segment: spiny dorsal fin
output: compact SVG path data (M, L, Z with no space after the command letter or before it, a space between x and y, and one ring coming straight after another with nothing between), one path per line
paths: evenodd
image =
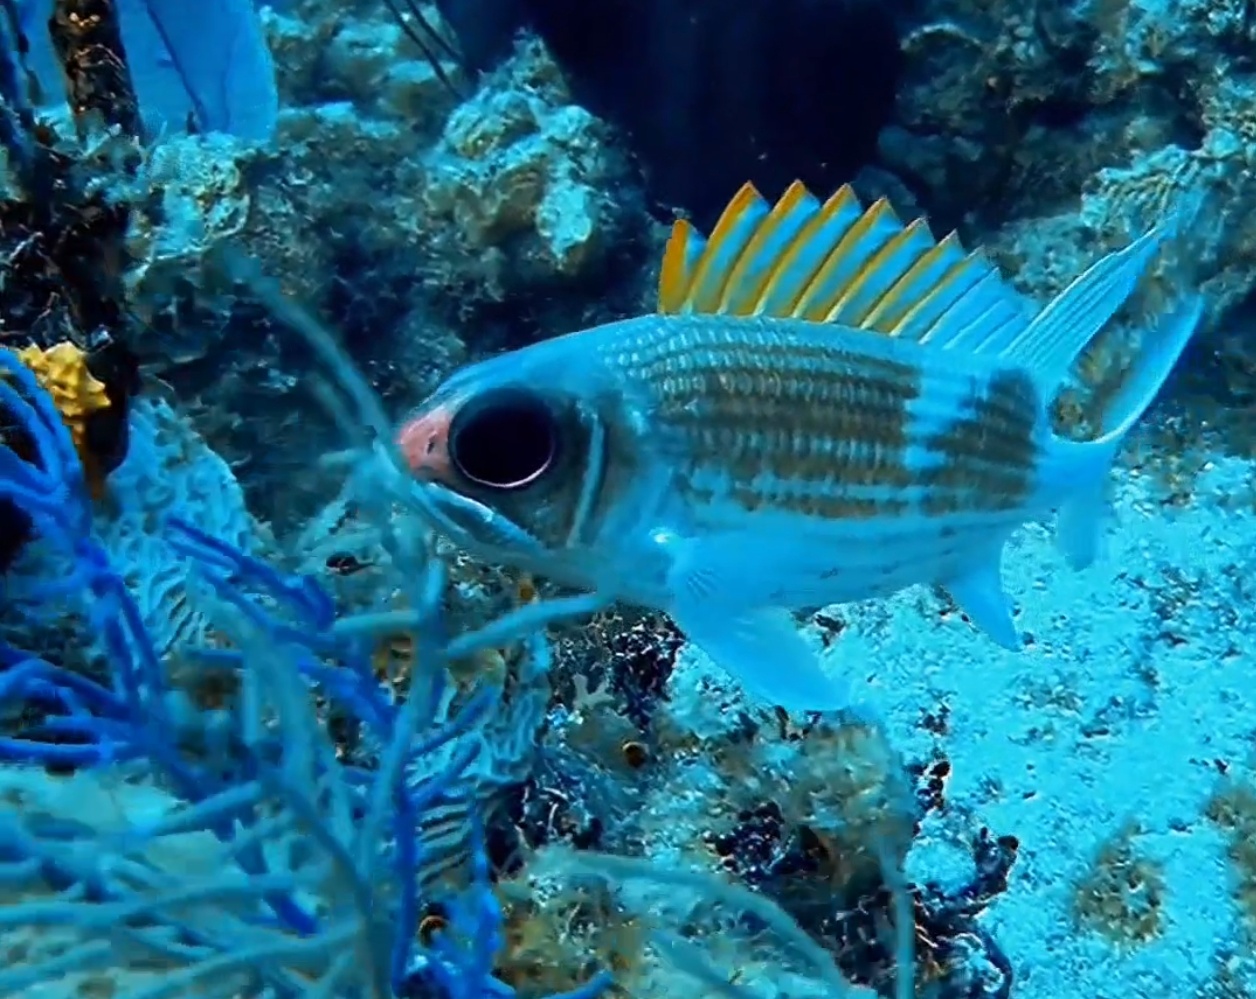
M865 210L849 186L844 186L823 204L795 181L772 207L750 183L743 186L721 216L709 238L704 238L686 220L676 222L668 242L659 281L658 311L667 314L757 315L836 323L948 347L961 345L969 349L1001 349L1027 327L1030 318L1025 301L1004 283L993 266L979 253L966 254L954 233L936 242L923 218L904 226L883 198Z

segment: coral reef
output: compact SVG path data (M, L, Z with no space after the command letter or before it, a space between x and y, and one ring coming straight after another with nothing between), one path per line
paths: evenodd
M1030 4L975 4L962 0L941 0L921 6L903 37L908 66L893 124L881 135L879 163L905 182L940 227L959 226L984 244L1024 290L1041 297L1056 292L1101 252L1159 223L1173 226L1177 239L1161 275L1171 289L1199 290L1207 307L1206 330L1181 381L1201 407L1211 398L1209 424L1222 430L1227 447L1250 454L1252 437L1228 403L1232 391L1247 395L1253 369L1244 339L1236 334L1253 287L1251 207L1253 203L1251 101L1256 82L1246 53L1252 29L1241 4L1166 4L1148 0L1038 0Z
M646 190L665 216L680 209L707 229L739 185L750 180L773 199L799 177L815 190L833 190L850 179L872 154L878 131L890 116L903 60L898 43L899 22L910 3L812 2L805 0L602 0L595 9L575 0L442 0L437 4L455 30L472 66L493 66L508 52L515 32L524 25L537 33L563 70L578 102L617 127L642 165Z
M253 21L274 52L282 111L260 90L263 128L231 129L236 112L193 97L192 128L154 130L111 19L124 5L57 0L57 28L69 81L66 108L24 94L14 18L0 17L3 171L0 195L0 743L0 994L30 999L161 994L469 997L721 994L733 998L851 994L948 999L1147 994L1238 996L1252 992L1253 792L1239 761L1251 755L1253 467L1215 451L1216 427L1232 451L1252 454L1252 97L1251 16L1242 4L933 0L902 10L863 4L605 4L593 15L563 0L396 2L289 0ZM651 207L701 217L750 178L772 195L797 176L823 192L864 166L854 184L980 243L1029 296L1055 293L1101 253L1158 224L1172 231L1152 279L1058 400L1060 432L1094 435L1094 405L1116 391L1148 317L1198 291L1211 326L1178 383L1177 410L1136 435L1119 471L1108 561L1068 576L1037 526L1010 544L1006 576L1025 650L991 648L946 597L924 590L809 615L799 624L862 698L850 713L799 718L749 702L663 615L590 603L523 574L480 564L428 534L417 498L387 452L394 418L463 361L648 308L647 279L661 241ZM323 329L292 300L334 325L347 353L328 349Z
M546 51L529 42L469 97L455 94L460 69L429 62L384 10L355 9L327 32L309 30L322 16L313 5L293 5L262 20L280 69L279 88L286 105L271 147L223 130L167 136L141 147L136 113L123 114L115 92L128 78L84 78L78 90L99 97L72 102L78 145L53 144L58 170L73 171L51 219L14 220L14 246L24 254L46 245L60 254L49 262L114 304L112 313L78 307L75 317L86 332L109 329L146 371L173 387L191 408L197 428L230 463L253 461L245 485L265 516L289 528L328 499L332 481L307 476L308 498L285 488L286 510L266 506L281 492L271 486L317 455L309 441L329 426L294 427L291 413L301 404L303 357L284 348L267 321L236 294L220 260L228 243L251 253L298 298L331 318L384 395L397 409L413 403L468 354L610 314L617 302L605 289L619 267L623 308L635 308L640 290L631 244L641 225L637 204L625 196L629 167L602 124L573 102ZM57 325L43 306L54 298L33 281L23 284L32 306L12 305L17 329ZM68 133L63 110L40 109L41 119ZM42 202L14 198L14 215ZM33 229L44 235L38 242L21 239Z
M141 129L138 104L123 43L121 25L116 8L111 4L97 0L61 0L52 5L52 15L48 29L58 62L63 70L69 108L77 120L83 121L94 118L118 127L127 135L138 135Z
M186 571L185 560L154 527L173 514L198 524L244 552L266 549L268 539L245 508L242 491L227 466L165 402L142 398L131 407L127 431L129 446L125 460L113 471L103 492L94 496L93 521L95 540L128 585L138 617L156 653L176 660L181 654L213 643L218 639L206 606L206 588ZM56 649L59 662L93 676L99 672L109 652L98 639L72 638L82 627L81 617L71 608L47 609L38 598L48 579L73 575L73 567L60 552L36 538L6 570L3 581L5 602L0 608L0 637L23 648Z
M486 297L502 300L518 287L598 270L617 234L613 226L622 209L610 196L612 176L605 125L565 97L561 84L539 47L532 43L516 56L531 79L527 87L516 85L505 91L486 90L455 110L430 158L430 172L421 203L427 217L448 227L462 252L448 256L481 261L484 270L461 278Z
M0 350L14 350L53 393L72 434L93 491L100 494L105 477L126 455L128 400L138 386L138 364L126 344L127 316L121 281L128 208L100 191L96 178L127 171L137 152L125 128L135 125L134 102L124 64L109 56L118 36L107 9L87 25L78 24L70 4L61 4L48 27L62 60L65 80L76 97L72 109L79 140L60 138L71 130L35 120L21 62L26 41L11 39L12 23L0 37L0 95L4 158L0 166L3 278L0 302L5 318ZM30 529L25 517L13 504L0 502L0 571L15 556ZM0 442L30 459L38 446L7 413L0 413ZM116 131L98 142L101 120L113 121ZM103 117L100 105L108 105L114 118Z
M195 597L187 590L188 576L179 568L177 556L153 534L152 525L169 516L179 516L236 549L248 552L261 547L257 529L245 507L243 493L229 468L170 406L162 401L144 400L136 404L130 422L130 446L128 457L110 479L108 497L96 519L100 543L131 586L142 621L159 654L165 655L174 649L205 645L209 638L209 623L197 610Z
M293 352L225 278L220 253L229 243L251 254L296 298L334 322L354 356L396 411L413 404L467 356L637 307L642 288L633 240L644 228L637 205L628 194L629 165L603 124L573 103L553 62L539 45L527 42L474 92L462 99L440 78L460 79L453 64L438 73L384 10L347 11L335 26L311 33L312 10L293 5L265 17L286 102L274 145L266 148L226 134L175 136L157 145L121 184L119 196L134 206L127 234L126 288L146 326L133 342L146 367L173 387L194 409L196 426L229 462L252 461L245 485L260 513L288 529L329 500L334 483L309 476L314 439L332 429L324 423L294 425L293 412L306 406L305 356ZM309 497L273 486L297 468L305 470ZM268 507L282 493L288 510Z

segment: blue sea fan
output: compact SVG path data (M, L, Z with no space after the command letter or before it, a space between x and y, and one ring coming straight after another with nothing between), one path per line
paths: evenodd
M200 132L219 131L249 140L266 141L274 135L279 105L274 63L253 0L219 0L198 4L185 0L118 0L117 6L124 49L146 129L153 134L164 131L182 131L190 120ZM29 63L47 97L59 100L64 90L46 26L52 10L52 0L20 0L21 26L30 43Z
M0 885L18 901L0 911L0 932L33 932L43 944L0 970L0 996L57 995L91 973L106 974L120 996L149 999L196 990L203 994L390 996L421 990L462 998L510 994L491 974L503 934L473 797L461 793L478 744L446 751L490 713L501 692L486 685L449 710L443 663L504 642L523 641L544 666L542 627L553 611L532 606L477 633L446 637L440 623L444 577L420 534L388 524L381 532L412 581L411 610L340 618L327 595L309 578L285 574L180 520L168 521L169 539L214 595L212 613L234 647L203 655L208 664L231 669L240 686L232 710L207 714L171 683L128 590L92 534L91 510L73 446L51 401L13 355L0 351L0 404L34 442L37 458L30 464L0 446L0 498L20 504L43 541L68 556L75 570L45 597L77 600L109 655L110 678L100 683L18 650L0 646L0 703L41 708L42 720L0 741L7 792L0 796ZM462 849L471 878L434 898L422 872L433 859L415 833L427 811L466 802ZM47 792L46 763L81 768L77 776L121 800L141 792L167 802L112 822L86 809L72 814L47 807L32 788ZM388 696L371 675L367 650L378 633L410 628L425 668L402 705ZM354 767L339 760L316 703L316 692L350 710L381 746L376 766ZM420 906L438 902L449 925L425 945L415 937ZM608 983L599 976L581 994L593 995Z
M246 507L243 492L227 464L205 444L186 419L161 400L139 399L131 405L128 415L128 444L125 459L109 476L109 503L93 518L96 536L118 574L125 579L158 655L206 643L209 625L204 604L198 597L196 576L187 571L186 559L175 553L164 533L151 528L172 512L198 524L212 535L248 552L257 546L256 527ZM58 558L56 546L38 542L25 547L21 557L5 571L4 594L16 610L24 601L23 587L34 587L37 595L46 582L68 568L64 557ZM68 621L46 620L37 607L33 616L42 629L66 628Z
M273 135L279 107L274 65L253 0L226 0L197 4L181 0L125 0L120 4L125 43L142 109L159 116L171 127L179 127L187 117L178 117L179 106L164 96L173 73L200 130L226 132L246 139L267 140Z

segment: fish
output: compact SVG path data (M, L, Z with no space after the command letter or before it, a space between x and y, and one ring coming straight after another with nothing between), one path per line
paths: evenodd
M1153 400L1200 322L1202 306L1197 294L1169 303L1142 334L1138 349L1084 442L1055 434L1051 407L1081 354L1137 288L1174 228L1171 219L1102 257L1042 308L1014 289L983 252L966 252L955 232L936 240L923 218L904 224L884 198L866 208L848 185L823 202L796 182L772 205L749 183L732 200L707 238L682 218L672 228L662 260L655 312L548 339L471 364L455 372L398 426L395 440L428 523L467 551L606 598L665 612L688 639L755 699L796 712L855 708L850 680L832 676L799 629L793 614L806 609L890 596L915 584L944 588L977 628L1006 650L1023 648L1000 577L1005 544L1020 526L1055 516L1057 541L1069 565L1083 569L1098 555L1114 457L1127 434Z

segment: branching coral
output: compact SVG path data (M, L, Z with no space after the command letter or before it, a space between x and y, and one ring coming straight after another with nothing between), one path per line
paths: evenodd
M92 489L99 493L105 476L124 456L127 401L137 382L136 365L120 338L126 325L120 278L128 208L105 197L94 182L97 174L126 167L134 148L135 105L124 63L109 46L118 42L111 4L103 5L85 22L76 3L59 3L51 26L81 132L100 133L103 113L120 128L101 143L67 146L48 123L37 121L29 97L24 54L29 50L16 13L9 4L0 36L0 153L0 303L4 311L3 346L16 349L49 389L70 426ZM0 569L9 561L28 527L11 506L0 508ZM29 458L30 443L0 410L0 432L9 446Z
M128 761L145 761L183 804L104 835L89 822L68 826L10 806L0 823L5 882L21 887L27 900L5 910L4 926L56 925L73 938L0 973L0 994L11 994L70 975L158 960L168 969L160 984L133 993L153 997L196 985L230 996L246 981L263 982L277 994L298 994L315 977L323 994L400 995L422 979L452 996L490 994L501 916L491 889L473 801L463 811L462 835L448 846L465 854L469 877L441 898L446 928L422 945L416 938L425 868L434 863L418 830L425 814L452 801L481 748L475 741L456 744L489 713L500 692L489 684L452 706L444 694L444 661L519 638L543 655L532 619L501 622L482 633L444 640L438 623L443 580L435 562L413 562L416 599L402 621L388 614L337 620L331 600L305 578L286 576L179 521L169 523L172 538L217 595L217 614L235 647L204 655L235 670L239 693L230 711L204 714L172 683L141 622L136 605L91 534L91 514L72 444L52 403L28 370L11 359L0 399L39 447L36 463L0 449L0 496L20 504L43 538L73 557L74 573L58 595L87 595L85 613L109 650L113 674L102 684L8 648L0 693L7 704L40 701L50 711L36 727L0 742L5 757L24 763L87 767L104 775ZM367 653L373 633L409 623L431 669L400 706L375 682ZM348 707L374 735L380 753L371 768L340 764L314 705L313 685ZM168 840L200 829L212 834L221 876L199 880L177 866L151 860ZM412 538L407 543L417 559L425 549Z

